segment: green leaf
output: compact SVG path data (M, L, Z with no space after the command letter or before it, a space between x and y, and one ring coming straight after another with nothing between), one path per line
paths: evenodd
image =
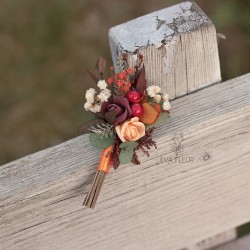
M169 114L164 112L165 113L160 113L159 117L158 118L154 124L146 125L146 130L150 128L157 127L158 127L164 124L169 117Z
M131 162L133 158L134 153L134 149L138 146L139 143L137 142L133 142L129 141L131 142L125 142L121 143L119 147L120 147L121 150L119 156L119 160L121 164L125 164Z
M110 111L105 113L105 118L107 122L111 125L113 124L116 118L117 113L114 111Z
M102 149L106 148L113 144L114 142L115 136L114 136L107 138L100 138L100 136L99 136L95 133L91 133L89 136L90 143L95 147Z
M119 147L121 148L119 149L124 149L128 148L133 149L137 147L139 143L137 142L131 141L128 141L121 143Z
M119 160L121 164L125 164L131 162L132 158L133 158L134 150L124 150L126 151L121 151L119 155Z
M98 123L102 123L104 121L101 119L95 119L97 118L90 120L81 125L78 129L79 132L83 134L90 133L92 132L89 130L91 126L94 126L98 124Z

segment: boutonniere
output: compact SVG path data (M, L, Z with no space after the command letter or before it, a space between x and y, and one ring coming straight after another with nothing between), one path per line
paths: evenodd
M134 69L127 67L126 53L117 59L117 63L118 72L114 72L114 68L110 67L109 76L104 80L104 74L106 70L106 60L102 57L97 61L96 68L100 75L99 80L94 74L89 72L96 83L96 87L88 89L85 95L86 101L84 105L85 110L93 114L95 117L78 128L81 133L89 133L90 143L95 147L103 149L97 171L89 192L86 197L83 205L92 208L94 208L105 177L112 165L115 170L122 164L131 163L139 165L140 163L137 153L140 150L148 156L151 147L157 148L156 142L153 140L152 135L155 128L162 124L165 120L169 118L169 111L171 107L169 101L169 94L161 92L161 88L158 86L148 85L145 76L145 69L143 65L143 56L139 54L137 64Z

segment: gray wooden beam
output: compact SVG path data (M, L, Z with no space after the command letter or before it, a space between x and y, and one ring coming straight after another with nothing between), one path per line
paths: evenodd
M28 156L0 167L0 242L1 250L66 249L82 250L111 249L159 249L178 250L250 221L250 167L250 74L242 76L201 90L173 101L170 122L155 130L154 138L159 148L151 151L151 156L140 155L141 166L124 165L107 175L95 210L83 208L82 203L95 173L98 161L101 152L90 145L87 136L80 136L64 143ZM173 151L173 140L182 137L183 152L177 160Z

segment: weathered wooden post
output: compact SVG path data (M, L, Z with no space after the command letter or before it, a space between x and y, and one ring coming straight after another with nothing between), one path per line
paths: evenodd
M144 55L146 72L149 84L161 86L163 90L168 92L171 98L173 99L214 83L221 81L221 77L216 35L215 27L211 21L195 3L187 1L149 14L111 28L109 34L110 44L114 65L118 54L127 53L129 65L133 67L137 60L138 52Z
M218 50L218 46L215 27L212 22L198 6L193 2L187 1L149 14L119 25L111 28L109 34L110 47L114 66L116 65L117 57L125 52L128 59L129 66L133 68L137 63L139 54L143 55L145 60L144 64L146 71L146 76L150 85L160 85L163 90L169 93L171 100L214 83L221 81L221 77ZM207 248L217 245L221 242L235 238L235 229L230 231L203 242L203 245L207 244ZM196 244L187 249L201 249L202 247Z

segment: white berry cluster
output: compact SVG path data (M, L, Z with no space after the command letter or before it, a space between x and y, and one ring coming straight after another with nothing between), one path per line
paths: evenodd
M85 110L90 111L94 113L100 112L102 103L108 101L108 100L111 95L111 91L108 89L107 88L107 84L105 80L102 80L98 81L97 85L100 90L100 92L101 93L97 94L95 89L93 88L88 89L85 94L86 102L84 105Z
M162 106L163 110L170 110L171 106L169 100L169 96L166 92L165 94L161 93L161 88L159 86L151 85L153 86L148 86L146 90L148 95L149 96L153 98L155 102L160 103L162 103Z

